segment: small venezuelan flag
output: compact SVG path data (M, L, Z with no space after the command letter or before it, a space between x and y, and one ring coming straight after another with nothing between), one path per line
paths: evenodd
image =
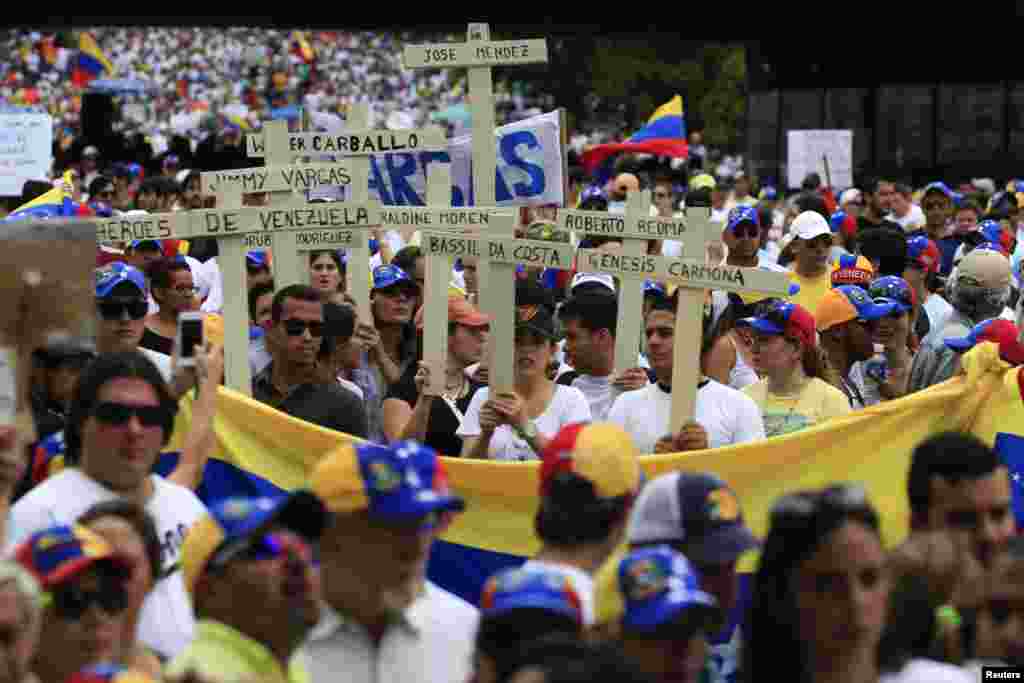
M109 76L114 74L114 66L102 51L91 33L84 32L79 35L79 53L72 74L72 81L76 86L83 87L96 78L104 74Z
M688 155L685 120L682 98L677 94L673 99L659 107L651 116L646 125L622 143L611 143L593 146L585 151L582 157L582 163L587 173L593 173L594 169L611 156L619 152L644 153L685 159Z
M19 207L3 220L8 221L14 221L35 218L58 218L93 215L93 211L87 206L74 201L70 192L66 189L71 183L70 174L65 174L64 185L57 186L36 198Z

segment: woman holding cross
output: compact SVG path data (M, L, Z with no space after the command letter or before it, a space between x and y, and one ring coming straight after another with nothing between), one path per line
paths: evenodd
M536 460L552 436L567 424L590 421L592 417L588 402L580 389L557 384L549 377L548 370L556 349L555 325L551 309L537 299L544 297L536 291L540 286L535 283L521 282L516 291L515 367L515 391L491 396L489 386L477 391L456 434L463 439L463 457L512 461Z

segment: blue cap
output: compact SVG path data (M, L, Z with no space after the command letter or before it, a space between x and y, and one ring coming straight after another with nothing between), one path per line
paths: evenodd
M698 574L687 559L680 553L666 544L637 550L626 555L619 565L619 586L626 610L621 625L628 629L640 631L652 631L674 620L687 609L702 608L715 615L718 605L714 597L708 593L700 590Z
M911 287L904 279L897 276L884 276L873 281L868 288L868 293L877 304L892 304L895 309L904 314L910 312L913 308L916 297Z
M658 282L650 280L645 280L643 287L643 295L652 294L656 294L664 296L667 294L665 286Z
M135 240L130 242L129 249L135 249L144 244L155 244L157 249L162 252L163 250L163 244L161 240L152 239L148 240Z
M248 251L246 255L247 266L254 267L265 267L267 264L266 251L256 250L258 251Z
M778 199L778 193L775 187L769 186L764 186L759 194L759 199L771 201Z
M841 293L856 310L860 319L868 321L878 320L891 314L895 309L895 305L891 303L879 303L872 301L863 288L855 285L844 285L832 289Z
M741 223L746 222L752 222L756 227L760 228L760 221L759 214L756 208L744 206L738 206L729 212L727 224L727 229L731 232L735 232L735 228Z
M186 588L193 594L199 577L214 560L227 561L240 541L247 541L255 534L277 524L287 528L311 541L318 539L326 526L327 512L322 502L309 491L301 490L287 496L273 497L236 497L226 499L210 508L207 516L195 523L186 535L181 551L181 566Z
M943 181L937 181L928 184L925 188L922 197L933 191L937 191L941 193L951 200L955 199L954 193L952 191Z
M540 609L568 617L578 624L583 624L582 602L568 574L555 568L523 566L502 571L488 579L483 590L480 605L482 616L486 617L504 614L517 609Z
M389 264L376 267L373 273L373 290L385 289L396 286L401 285L414 289L418 292L419 288L418 284L403 270L397 266Z
M982 342L993 342L1001 346L1015 344L1019 336L1019 330L1012 321L1000 318L993 318L981 322L974 326L966 337L960 337L948 338L944 340L945 345L949 348L959 352L967 351Z
M128 282L136 286L141 296L145 296L147 291L145 277L141 271L134 267L119 261L117 261L96 269L95 275L96 279L95 292L96 297L100 299L107 297L116 286L124 282Z

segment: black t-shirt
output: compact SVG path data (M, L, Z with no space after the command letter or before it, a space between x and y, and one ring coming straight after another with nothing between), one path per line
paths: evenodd
M904 232L902 227L897 223L885 218L876 223L870 220L866 216L862 215L857 218L858 234L862 231L883 228L888 228L896 230L900 232Z
M428 419L425 445L435 449L439 454L452 457L460 457L462 449L462 439L455 434L460 425L460 418L455 415L445 400L437 396L432 403ZM409 404L410 408L414 408L419 397L414 380L418 365L414 363L408 368L399 381L391 385L384 399L393 398L402 400ZM484 385L468 379L469 383L469 391L464 397L455 401L456 407L465 416L473 396Z
M139 343L139 347L167 355L172 355L174 342L173 339L164 337L154 332L147 327Z

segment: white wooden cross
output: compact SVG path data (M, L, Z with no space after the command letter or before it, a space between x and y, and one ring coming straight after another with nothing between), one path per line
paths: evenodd
M643 280L650 279L678 284L678 299L673 351L672 406L670 426L673 433L677 433L685 423L694 417L697 388L700 378L701 347L705 290L712 289L740 292L757 292L784 297L789 295L791 279L788 274L756 268L709 264L701 253L698 258L668 258L660 256L638 256L587 249L578 250L578 269L614 274L623 279ZM659 225L674 232L664 234L665 238L680 239L686 245L692 234L709 236L721 230L721 225L710 222L710 208L688 208L684 221L648 218L650 227L660 233ZM616 229L615 216L608 216L610 229ZM685 230L675 233L674 225L685 226ZM620 319L624 311L620 305Z
M515 215L495 213L490 216L490 228L487 233L478 236L429 230L423 230L421 248L425 255L446 257L475 256L480 264L491 263L491 276L502 282L507 280L513 285L504 292L505 299L495 300L499 313L492 318L488 366L489 372L489 385L493 393L514 391L515 287L515 266L522 265L535 268L571 269L575 251L571 244L493 236L512 228L516 219ZM481 290L492 285L481 280Z
M474 204L481 207L494 206L497 168L495 134L495 110L493 98L492 68L496 66L544 63L548 61L546 39L491 41L488 23L469 23L467 33L468 41L464 43L448 43L405 46L402 54L404 68L467 68L472 126L472 167ZM514 268L495 262L492 273L492 264L482 258L478 267L479 282L487 284L480 291L479 305L482 311L491 315L495 326L490 337L492 345L512 341L501 339L501 316L511 314L502 306L514 298ZM498 238L513 238L516 223L499 220L489 225L489 235ZM511 385L495 384L506 379L501 372L496 376L492 367L489 376L493 391L511 389ZM491 356L503 357L492 347Z
M340 167L349 175L347 200L359 205L369 201L370 156L379 154L443 151L448 147L443 132L438 126L419 130L377 130L369 128L369 111L366 103L355 103L350 107L345 130L337 132L311 132L289 133L285 127L268 128L262 136L254 135L248 138L248 156L274 158L276 163L290 163L294 158L315 155L350 159ZM283 254L289 267L280 269L287 279L284 283L276 282L277 286L291 282L306 282L301 254L313 250L339 248L347 249L349 255L347 267L349 290L356 302L359 320L373 321L369 298L370 286L368 235L333 234L326 231L306 231L285 237L291 244L281 244L282 255L278 253L279 244L274 245L275 270L279 259ZM355 241L346 241L353 236Z
M514 221L513 212L474 206L451 207L451 163L435 163L430 165L427 175L427 207L382 207L383 225L415 225L421 232L421 248L425 259L424 323L423 337L424 360L430 370L430 385L423 390L429 395L441 395L444 390L448 329L447 306L453 258L472 255L468 253L452 253L428 249L429 236L433 235L436 243L437 236L471 236L480 234L482 230L489 230L496 220ZM493 337L499 329L508 334L512 332L502 327L501 321L497 321L491 332Z
M98 243L106 244L144 240L216 238L220 254L219 262L225 293L224 311L226 385L235 390L251 396L251 379L248 358L248 314L246 297L241 295L229 296L229 292L246 292L245 255L251 235L287 234L314 229L350 233L344 237L355 244L358 235L365 235L366 231L380 226L379 203L345 203L311 204L295 201L263 207L242 207L240 189L236 186L225 186L219 196L219 208L90 220L96 225Z
M707 243L716 240L719 229L698 219L668 219L650 216L651 196L650 189L639 192L631 192L627 197L625 214L567 209L559 209L556 222L561 229L579 234L623 239L622 254L633 258L647 255L647 240L676 240L682 242L684 258L703 260ZM644 332L643 313L643 284L627 278L620 282L614 368L616 374L635 367ZM578 272L585 272L582 267L577 267Z

